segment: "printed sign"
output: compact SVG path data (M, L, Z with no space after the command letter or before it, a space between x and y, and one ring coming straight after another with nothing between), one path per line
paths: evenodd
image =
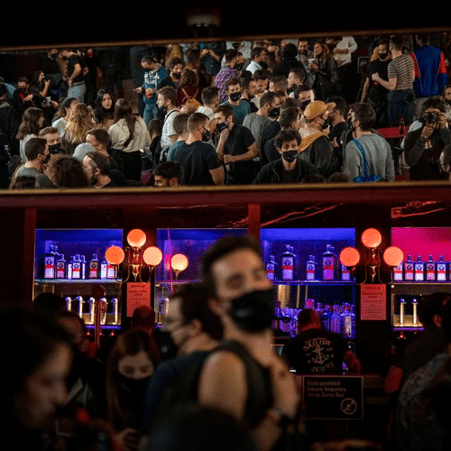
M387 319L386 306L386 284L365 284L361 286L361 313L360 320L379 320L384 321Z
M150 306L151 288L150 283L128 282L126 295L127 301L127 317L132 317L134 310L138 307L142 305Z
M303 398L306 405L306 415L307 419L333 420L363 420L363 378L359 376L302 376L302 386Z

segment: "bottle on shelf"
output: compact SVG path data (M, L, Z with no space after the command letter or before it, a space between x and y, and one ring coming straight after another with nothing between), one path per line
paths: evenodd
M44 279L55 279L56 271L56 256L52 245L47 240L46 245L46 249L47 247L44 257Z
M76 254L78 255L73 256L72 259L71 265L72 269L71 273L72 279L76 279L77 280L81 279L81 266L80 255Z
M335 280L335 269L336 263L335 258L335 254L333 253L332 246L328 244L326 246L326 250L323 254L322 264L323 280L326 281L331 281Z
M417 262L415 262L414 269L414 280L417 281L421 282L425 280L425 265L420 255L418 255L417 260Z
M425 269L426 275L426 281L436 281L437 273L437 265L435 261L433 260L433 256L429 254L429 260L425 263L426 271Z
M100 266L100 279L104 279L103 280L107 279L108 269L108 264L105 258L101 261Z
M96 253L94 253L89 266L89 278L92 279L98 279L100 275L100 263L99 261Z
M81 255L79 256L80 260L80 278L83 280L87 279L86 278L87 273L86 268L87 268L86 259L85 255Z
M308 281L312 281L316 280L316 260L314 255L309 255L309 259L306 263L306 280Z
M281 316L280 315L279 325L280 335L283 336L290 336L291 334L291 317L284 312L284 308L280 310Z
M330 305L324 305L323 313L321 314L320 319L324 330L329 331L331 330L331 315L332 317L331 309Z
M317 314L320 319L322 315L324 310L323 305L322 303L318 302L314 310L316 314Z
M274 332L277 332L279 329L279 322L281 314L280 309L281 311L281 305L280 301L275 301L274 306L274 311L272 324L272 328Z
M341 334L341 324L340 307L338 304L334 304L333 307L333 311L331 317L331 322L330 331L339 334Z
M447 264L448 263L444 262L444 258L443 255L440 255L439 260L437 263L437 281L446 281L447 279Z
M341 280L344 281L351 281L351 268L347 267L344 265L340 263L341 269Z
M107 262L107 279L117 279L118 277L118 267L115 265L110 264L112 263Z
M393 269L393 281L396 282L402 281L404 280L403 273L403 263L399 263L401 264L399 265Z
M315 307L315 300L311 298L305 298L304 309L314 309Z
M402 328L404 326L405 322L405 308L406 302L404 298L401 298L400 301L400 307L399 320L399 324Z
M281 265L281 277L282 281L293 281L294 277L296 258L295 254L293 252L293 246L287 245L284 253L282 254L281 259L282 264Z
M274 255L270 255L269 260L266 264L266 269L267 279L273 281L275 281L276 277L276 265L277 265L275 261Z
M341 314L341 333L344 338L355 338L355 314L352 312L350 303L343 303L343 310Z
M64 254L60 254L60 257L57 259L56 264L56 278L59 279L65 279L66 277L67 263L64 257Z
M403 265L404 273L404 280L407 281L414 281L414 263L413 263L411 255L408 255L407 261L405 261Z

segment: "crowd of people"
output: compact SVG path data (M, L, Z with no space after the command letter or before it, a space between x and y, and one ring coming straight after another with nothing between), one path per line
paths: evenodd
M359 40L351 36L312 40L246 41L202 44L132 47L129 54L134 88L126 97L124 87L124 61L120 48L79 50L75 49L50 49L44 55L41 68L29 80L25 77L0 83L0 178L2 188L67 188L147 186L239 185L286 183L358 182L448 179L451 160L450 106L451 88L448 83L450 41L447 33L430 35L426 34L379 36L365 47L362 61L357 65ZM386 139L380 129L399 128L397 139Z
M306 406L295 375L343 375L343 362L353 376L365 370L339 334L326 331L315 311L307 309L299 313L298 335L287 342L281 353L275 351L273 325L275 301L275 288L267 277L260 246L253 238L227 236L217 240L201 257L200 282L183 283L170 293L164 325L156 322L156 313L150 305L143 304L135 308L132 317L116 335L102 341L99 349L88 337L83 317L67 308L64 298L54 293L39 293L29 306L3 304L0 310L0 330L6 361L15 363L1 372L6 397L0 427L4 441L19 450L116 450L120 451L243 450L249 451L286 450L301 451L327 449L356 450L444 450L449 448L449 345L451 338L451 293L438 292L426 297L418 313L425 328L392 362L392 368L385 376L385 391L394 401L386 403L392 415L379 423L371 423L376 440L354 430L331 435L321 422L306 419ZM322 361L315 358L319 351Z

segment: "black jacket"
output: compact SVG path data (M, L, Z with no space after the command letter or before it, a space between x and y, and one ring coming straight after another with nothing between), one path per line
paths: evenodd
M277 184L281 183L282 178L282 174L284 170L282 158L278 160L270 162L264 166L259 172L257 176L253 182L253 184ZM299 183L303 180L304 177L310 174L317 174L318 170L312 165L298 156L297 159L297 166L296 164L297 171L296 182Z

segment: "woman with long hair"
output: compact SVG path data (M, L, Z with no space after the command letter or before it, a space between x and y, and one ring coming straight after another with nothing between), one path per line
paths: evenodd
M314 75L314 80L312 88L314 89L317 95L317 100L321 100L325 101L330 96L335 94L335 86L338 80L337 67L333 55L325 41L316 41L313 48L314 56L313 60L309 65L310 69Z
M132 451L136 449L138 444L138 432L141 427L145 396L148 383L150 378L161 359L157 344L151 335L142 330L133 329L119 335L114 346L109 353L107 359L106 379L107 417L114 432L115 437L122 450Z
M34 107L30 107L25 110L22 119L16 137L19 141L20 145L20 159L22 164L27 163L27 158L25 154L25 146L29 139L38 137L40 131L43 127L45 119L43 111L39 108Z
M85 103L76 103L70 113L68 121L61 139L63 148L67 154L72 155L76 147L80 144L85 142L87 132L95 127L92 113L90 108Z
M109 130L112 148L118 152L118 156L122 160L124 169L123 173L126 179L140 182L142 169L141 150L150 146L151 142L150 135L145 122L140 116L136 116L133 112L131 102L123 98L117 101L115 106L114 123Z
M97 91L97 96L95 102L95 108L94 112L95 116L95 121L98 127L108 130L113 124L114 118L114 101L113 94L109 91L105 89L101 89Z
M61 99L59 107L53 119L52 126L58 129L61 137L64 133L64 130L68 122L70 114L73 108L78 102L75 97L68 97Z
M198 74L194 71L186 67L182 71L179 86L177 89L177 93L176 106L180 108L188 101L192 101L189 99L195 99L200 105L202 102L201 95L203 88L200 86Z

